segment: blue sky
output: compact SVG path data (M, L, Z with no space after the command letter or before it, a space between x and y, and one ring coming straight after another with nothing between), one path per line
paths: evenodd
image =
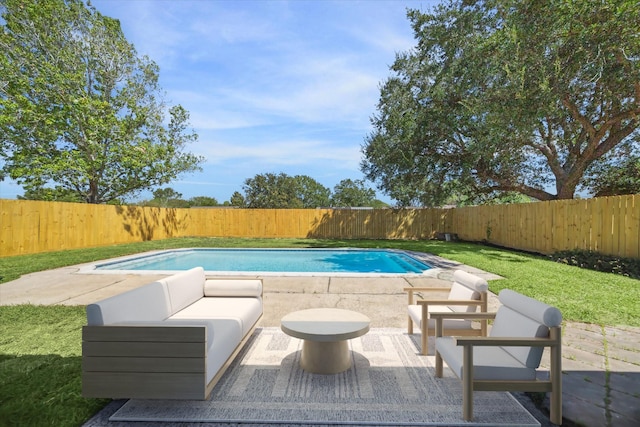
M140 54L147 55L160 66L160 82L169 105L180 104L190 112L190 122L200 139L187 150L206 157L202 172L182 176L167 186L181 193L185 199L197 196L215 197L221 203L229 199L233 191L241 191L245 180L258 174L283 172L289 175L308 175L330 189L343 179L364 179L359 167L362 158L361 147L371 128L369 119L374 114L379 95L379 86L390 74L389 68L398 52L410 49L414 44L413 34L406 16L407 8L426 10L437 4L438 0L341 0L260 0L92 0L92 4L103 14L120 20L124 34ZM24 192L14 182L0 182L0 198L13 198ZM388 202L388 198L379 192L378 197ZM140 198L150 198L150 194L143 194Z

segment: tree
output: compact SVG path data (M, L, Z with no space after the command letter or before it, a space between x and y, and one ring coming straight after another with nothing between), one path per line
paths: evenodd
M73 202L83 202L83 200L79 197L77 193L61 187L56 187L54 188L32 188L25 192L23 196L18 196L18 199L23 200L35 200L50 201Z
M297 194L302 203L302 207L307 208L311 208L326 207L330 205L331 190L327 188L311 177L303 175L296 175L294 179L297 186Z
M292 178L286 174L282 173L278 174L270 173L258 174L252 178L246 179L243 188L245 195L246 208L302 208L302 203L297 197L295 184Z
M185 208L189 207L189 203L185 200L182 199L182 194L169 187L165 188L161 188L153 191L153 199L143 202L142 205L147 206L169 208Z
M331 200L331 206L336 207L374 207L378 202L375 198L375 192L373 189L366 187L364 180L358 180L344 179L334 187L334 191Z
M229 202L231 206L244 207L246 206L246 202L244 197L240 192L236 191L235 191L230 198Z
M188 200L189 206L194 207L205 207L218 206L219 204L217 200L215 198L206 196L196 196Z
M186 144L197 140L197 135L188 129L188 112L179 105L167 108L162 99L163 94L158 84L158 66L146 57L138 57L134 47L126 41L118 21L102 15L94 8L85 6L81 0L52 0L48 1L0 0L0 12L4 21L0 36L0 153L4 159L0 177L8 175L29 191L52 185L76 193L79 198L90 203L102 203L168 183L182 173L198 170L203 159L184 151Z
M638 129L640 122L640 39L637 35L640 8L635 0L578 0L570 2L524 2L513 0L488 0L484 1L450 1L437 7L431 14L413 10L408 12L417 42L413 50L399 54L391 68L394 74L383 83L376 114L371 118L375 130L364 140L362 169L366 176L402 205L417 203L439 205L454 194L474 200L507 192L516 192L539 200L572 199L578 187L588 185L585 176L589 170L597 174L607 166L607 154L620 145L626 145L633 157L640 152Z
M245 194L245 203L248 208L313 208L321 206L328 206L330 191L312 178L303 175L299 175L292 177L284 173L276 174L272 173L259 174L252 178L246 179L243 187Z
M625 156L612 159L612 164L607 165L603 170L587 178L588 185L596 197L607 196L623 195L640 193L640 157L627 157Z

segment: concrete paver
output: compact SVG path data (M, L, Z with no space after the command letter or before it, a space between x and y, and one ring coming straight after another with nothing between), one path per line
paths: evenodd
M563 330L563 412L565 424L587 426L640 426L640 329L624 326L600 326L564 321ZM438 263L440 269L435 269L429 276L411 277L370 277L364 278L319 276L291 277L263 276L264 290L264 315L260 326L279 326L281 317L292 310L319 307L336 307L362 312L371 318L373 327L391 327L406 328L406 310L407 298L402 289L409 286L448 286L454 268L462 268L491 280L499 277L454 262L438 260L427 254L422 254L431 264ZM81 265L26 275L14 281L0 285L0 305L31 303L47 304L84 305L129 290L165 276L161 275L77 274ZM544 413L539 411L520 393L513 393L544 426L552 425ZM496 295L490 294L489 309L494 311L499 305ZM546 356L542 364L541 376L548 375L546 362Z

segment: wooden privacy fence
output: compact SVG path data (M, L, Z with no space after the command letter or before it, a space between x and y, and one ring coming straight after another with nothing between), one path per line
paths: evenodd
M437 232L456 233L462 240L485 241L507 247L547 254L564 249L588 249L612 255L640 258L640 195L521 204L482 206L451 209L383 209L369 210L347 209L258 209L202 208L181 209L101 205L0 199L0 256L8 256L78 248L92 247L174 237L244 237L358 239L432 239Z

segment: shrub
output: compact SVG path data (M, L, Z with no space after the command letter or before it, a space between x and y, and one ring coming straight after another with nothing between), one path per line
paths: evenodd
M601 254L595 251L583 250L573 250L569 251L560 251L550 255L550 258L557 262L570 265L593 270L618 274L636 279L640 279L640 259L630 258L624 258Z

